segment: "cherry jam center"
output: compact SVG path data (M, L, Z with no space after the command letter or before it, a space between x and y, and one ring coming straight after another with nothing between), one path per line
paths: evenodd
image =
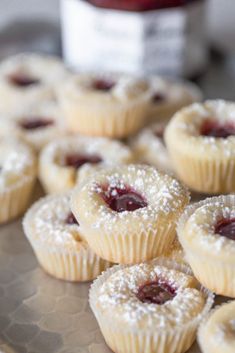
M102 160L98 155L85 155L73 153L74 154L68 154L65 158L65 165L68 166L78 169L79 168L85 164L87 163L92 164L97 164L103 161Z
M140 286L136 295L139 300L144 303L155 304L161 305L173 299L176 294L176 290L168 284L166 282L158 281L154 281Z
M70 212L65 220L65 223L69 225L79 225L79 224L76 219L73 213L71 212Z
M107 92L111 90L115 85L115 82L114 82L110 80L101 79L98 79L94 80L92 84L92 88L99 91Z
M215 233L225 237L232 240L235 240L235 218L231 218L233 219L223 219L218 222L215 227Z
M40 80L38 79L23 73L14 73L8 76L8 78L9 82L14 85L22 88L31 86L36 85L40 83Z
M52 119L48 119L37 117L27 117L26 119L22 120L19 124L22 129L29 130L35 130L41 128L45 128L54 124L54 122Z
M137 192L128 187L123 188L113 187L104 192L102 196L104 200L112 210L120 213L126 211L134 211L138 209L146 207L148 205L144 198Z
M230 136L235 135L235 124L231 122L226 122L223 124L214 120L207 120L202 124L201 128L200 133L202 136L209 136L219 138L226 138Z
M155 103L160 103L164 102L166 98L165 97L163 94L159 93L155 93L152 98L152 102Z

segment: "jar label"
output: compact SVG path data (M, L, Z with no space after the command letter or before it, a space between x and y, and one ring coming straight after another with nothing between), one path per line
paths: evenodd
M203 16L204 12L204 1L196 1L185 7L165 9L143 12L129 12L99 8L95 7L84 1L78 0L61 0L62 27L64 56L68 64L77 69L120 71L145 74L156 73L175 75L192 75L202 69L207 60L207 56Z

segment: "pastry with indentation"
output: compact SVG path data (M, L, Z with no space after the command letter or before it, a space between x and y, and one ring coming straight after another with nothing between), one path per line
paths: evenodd
M155 77L150 78L150 82L152 91L152 98L150 102L149 113L149 118L150 122L154 122L162 120L167 121L180 109L195 102L202 101L202 94L199 88L194 84L190 82L177 80L172 80L157 76L153 76Z
M90 176L108 166L132 163L134 160L133 154L129 148L120 142L111 140L106 138L91 138L78 135L55 140L46 146L41 152L39 162L39 178L46 192L51 193L63 192L72 188L77 184L87 180Z
M65 280L72 281L88 281L96 278L99 274L110 266L108 262L99 258L89 247L86 241L81 237L79 223L75 218L70 209L69 203L70 199L70 193L65 194L45 197L38 201L29 209L24 218L23 225L25 234L32 246L36 256L40 264L45 271L54 277Z
M218 294L235 298L235 195L229 195L210 198L187 207L179 220L177 230L180 242L184 249L186 255L186 259L190 265L193 271L195 276L205 287Z
M235 192L235 103L218 100L214 101L207 101L202 104L194 104L177 112L168 125L164 136L174 169L179 178L190 188L195 191L208 194L228 193Z
M69 75L62 62L59 58L51 56L27 53L23 53L8 58L1 62L0 67L0 94L1 98L0 103L0 113L13 113L18 111L19 107L25 107L27 108L38 103L42 100L55 98L55 88L57 84L65 79Z
M16 113L3 116L0 116L0 136L5 136L9 135L14 136L29 144L37 153L48 143L52 140L61 136L65 136L65 128L62 114L56 103L51 101L43 101L39 104L27 109L21 109Z
M175 237L175 223L189 201L189 195L185 188L177 181L166 175L160 174L154 167L139 165L124 165L117 167L108 168L102 172L96 174L85 183L73 191L71 202L71 207L74 214L79 220L84 236L92 249L101 257L111 262L130 264L142 262L163 254L167 253Z
M149 85L147 81L133 77L120 75L103 75L81 74L70 79L58 88L58 97L66 119L67 126L70 131L92 136L100 136L116 138L123 138L135 133L144 126L147 118L148 105L151 95Z
M114 352L123 353L129 352L142 353L183 353L191 346L195 338L197 327L213 305L213 295L201 288L190 272L189 268L165 259L156 259L151 262L133 266L115 266L103 274L92 284L90 292L90 305L94 313L107 344Z

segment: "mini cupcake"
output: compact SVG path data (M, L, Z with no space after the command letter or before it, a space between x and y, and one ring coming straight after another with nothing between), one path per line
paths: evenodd
M0 139L0 204L2 205L0 211L0 224L7 222L19 216L25 211L29 204L36 177L36 158L29 147L21 142L11 139L4 138L6 139Z
M51 193L63 192L86 180L91 175L107 166L123 164L127 164L133 161L133 155L129 148L120 142L111 140L104 138L93 138L78 136L72 136L57 140L56 140L47 145L41 152L39 164L39 178L46 192Z
M109 168L96 174L80 187L73 192L71 200L71 208L81 227L81 231L91 248L101 257L112 262L128 264L139 263L167 253L175 237L175 222L189 201L189 195L179 182L166 175L159 174L155 168L148 166L132 165Z
M235 314L235 301L221 305L211 312L208 318L205 319L200 326L198 334L198 339L199 343L202 353L235 353L235 324L234 320Z
M47 143L56 138L60 136L65 135L63 118L60 110L57 104L50 101L42 101L41 104L24 110L18 111L17 113L0 117L0 136L5 136L12 135L23 140L23 141L27 143L38 153Z
M165 141L175 170L179 178L189 187L195 191L208 194L226 193L235 192L235 104L233 103L218 100L216 101L208 101L202 104L194 104L177 112L165 130Z
M165 144L163 136L165 128L165 123L156 123L141 131L138 135L131 140L130 144L132 148L137 160L141 163L148 164L156 167L160 171L171 174L173 173L171 162Z
M28 107L32 104L38 103L42 99L50 99L54 97L54 89L58 82L67 77L68 73L63 64L58 58L44 55L30 54L24 53L9 58L3 61L0 65L0 94L1 98L0 105L0 113L9 113L16 112L20 107L24 106Z
M58 95L67 123L68 129L71 131L93 136L102 136L116 138L123 138L135 133L145 124L150 94L149 84L146 81L132 77L112 75L107 76L82 74L67 81L58 91Z
M128 267L116 266L105 272L92 284L90 292L90 305L94 313L107 344L114 352L123 353L129 352L142 353L182 353L189 349L195 338L198 325L208 312L213 304L213 295L201 288L192 276L187 267L165 259L156 259L148 263Z
M175 81L164 78L157 76L155 76L150 79L151 87L153 92L149 110L149 116L150 122L153 122L161 120L168 120L180 109L195 102L202 101L202 94L198 87L190 82L184 81Z
M26 214L23 221L23 225L25 234L32 246L38 260L43 269L49 274L57 278L70 281L88 281L97 277L103 270L107 269L110 265L107 261L101 259L91 251L86 242L81 238L80 233L79 223L74 217L69 207L70 193L60 195L45 197L35 203Z
M177 229L180 242L184 249L188 263L190 264L195 276L205 287L218 294L235 298L235 195L229 195L210 198L187 207L184 213L180 218Z

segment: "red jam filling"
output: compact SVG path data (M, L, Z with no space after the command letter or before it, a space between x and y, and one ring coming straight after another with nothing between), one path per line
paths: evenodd
M146 207L148 205L144 198L137 192L129 187L120 188L118 187L111 187L104 191L102 195L103 198L106 203L112 210L120 213L126 211L134 211L138 209Z
M27 117L19 123L19 124L22 129L29 130L35 130L41 128L45 128L54 124L54 121L50 119L43 118L37 117Z
M176 294L176 289L171 286L167 283L163 281L153 281L140 286L136 295L139 300L144 303L158 304L161 305L173 299Z
M223 219L218 222L215 227L215 233L230 239L233 240L235 240L235 218L231 218L233 219Z
M183 6L195 0L89 0L87 1L96 6L101 7L114 9L130 11L146 11L150 10L166 8Z
M100 91L108 92L109 91L115 86L115 82L114 82L110 80L101 79L97 79L93 81L92 86L93 89Z
M152 102L155 103L159 103L164 102L166 98L163 94L159 93L155 93L153 97L152 98Z
M77 169L87 163L92 164L97 164L103 161L102 160L98 155L87 155L72 153L74 154L68 154L65 158L65 166L68 166L73 167Z
M30 76L23 73L14 73L8 76L8 78L9 82L14 85L20 87L28 87L34 85L36 85L40 83L40 80L36 78Z
M223 124L214 120L210 120L208 119L203 123L201 127L200 134L204 136L209 136L219 138L226 138L230 136L235 135L235 124L231 122L227 122Z
M76 219L72 212L70 212L65 220L65 223L69 225L79 225L79 224Z

